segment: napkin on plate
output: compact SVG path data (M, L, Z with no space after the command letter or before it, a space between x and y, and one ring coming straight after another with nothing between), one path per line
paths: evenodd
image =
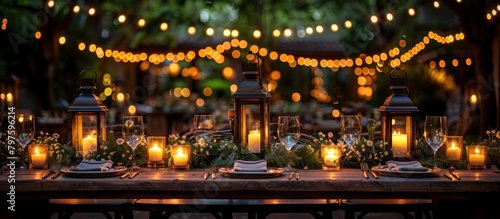
M266 172L267 170L267 163L265 160L249 161L240 160L236 160L234 164L234 171L251 172Z
M388 169L394 171L427 171L428 169L427 167L423 167L418 161L395 161L389 160L391 161L387 161Z
M78 166L73 169L73 171L106 171L110 170L113 164L112 160L97 161L83 160Z

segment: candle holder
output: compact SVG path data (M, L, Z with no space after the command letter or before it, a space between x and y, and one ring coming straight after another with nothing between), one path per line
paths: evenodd
M165 167L165 154L166 137L162 136L149 136L148 135L147 140L148 160L147 167L156 169L157 168L161 168Z
M341 162L341 157L342 153L340 145L332 144L322 144L321 147L322 167L323 170L340 170Z
M30 168L35 169L44 169L48 168L48 160L49 156L48 144L32 144L28 146L28 158L29 160Z
M172 169L176 170L177 169L184 169L188 170L190 166L191 150L191 145L172 145L170 146L171 158L171 165Z
M462 156L463 141L463 137L461 136L447 136L446 147L446 156L449 161L460 161Z
M471 146L466 146L467 164L468 169L486 169L487 153L487 148L486 146L476 145L469 145Z

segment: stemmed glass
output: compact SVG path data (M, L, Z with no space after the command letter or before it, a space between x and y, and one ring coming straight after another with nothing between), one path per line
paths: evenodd
M144 130L143 117L141 116L124 116L123 119L122 127L122 131L123 139L124 137L126 143L131 147L133 156L132 159L132 168L133 170L138 169L135 162L135 150L138 145L143 141L144 137Z
M287 150L289 152L294 145L296 145L300 137L300 128L299 117L297 116L279 116L278 119L278 127L277 131L278 133L278 137L281 143ZM290 164L291 163L287 164L286 171L288 171L292 169Z
M211 141L215 122L213 115L195 115L193 121L193 133L197 142L198 142L202 139L207 143Z
M447 116L426 116L424 127L424 137L426 141L433 150L434 160L434 169L438 169L437 164L436 153L441 146L443 145L447 138Z
M361 132L362 128L361 123L361 117L357 115L344 115L342 116L341 117L341 134L342 138L347 145L349 146L353 146L355 142L357 142L361 137Z
M35 133L35 125L34 116L30 114L19 114L15 123L15 136L17 143L21 146L22 150L22 166L19 168L27 168L27 164L24 164L26 153L25 147L29 144L34 137Z

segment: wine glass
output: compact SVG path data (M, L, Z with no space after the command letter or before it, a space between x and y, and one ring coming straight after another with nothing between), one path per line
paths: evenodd
M124 137L126 143L131 147L133 156L132 159L132 168L133 170L138 169L135 162L135 150L138 145L143 141L144 137L144 130L143 117L141 116L124 116L123 119L122 127L122 131L123 139Z
M27 168L27 164L24 164L26 153L25 147L29 144L34 137L35 133L35 125L34 116L30 114L19 114L16 119L14 127L15 127L15 135L14 135L17 142L21 147L22 149L22 166L19 168Z
M447 116L426 116L424 127L424 137L426 141L433 150L434 160L434 169L438 169L437 164L436 153L441 146L443 145L447 138Z
M355 142L357 142L361 137L361 132L362 128L361 123L361 117L358 115L344 115L342 116L341 117L341 134L342 138L347 145L349 146L353 146Z
M193 124L193 133L197 142L199 142L202 140L206 142L207 143L211 141L215 122L213 115L194 115Z
M278 137L282 145L286 148L289 153L290 151L294 145L296 145L300 137L300 128L299 117L297 116L279 116L278 119L278 127L277 131L278 133ZM286 168L287 171L292 169L290 164L288 164Z

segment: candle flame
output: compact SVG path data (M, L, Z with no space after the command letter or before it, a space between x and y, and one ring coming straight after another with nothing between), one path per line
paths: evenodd
M158 145L155 143L153 146L153 148L158 148Z
M35 147L34 152L36 155L40 154L38 149L39 148Z
M477 148L475 148L475 152L476 154L480 154L480 150Z
M455 148L456 146L455 147L455 142L452 142L451 147L451 148Z
M183 149L179 147L177 150L177 154L180 155L184 155L184 153Z
M335 151L336 153L336 151L332 149L329 149L327 152L328 155L336 155Z
M7 93L6 98L8 102L12 102L13 100L13 95L11 93Z

